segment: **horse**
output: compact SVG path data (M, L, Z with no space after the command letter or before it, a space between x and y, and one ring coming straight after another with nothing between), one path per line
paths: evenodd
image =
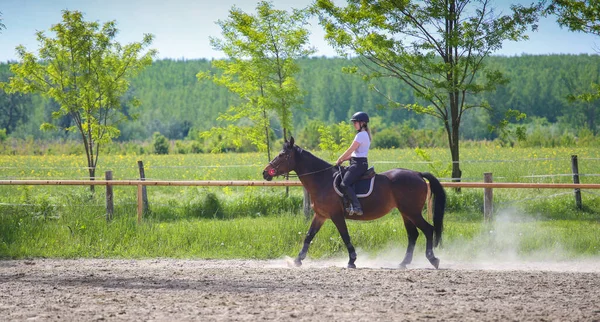
M446 200L446 194L441 184L435 176L426 172L420 172L399 168L386 171L375 175L373 191L369 196L361 199L364 214L360 216L349 216L345 210L343 199L334 191L334 176L338 171L336 167L296 145L292 136L289 141L285 140L282 151L263 169L263 178L270 182L274 177L294 171L309 195L314 214L310 227L305 237L302 249L294 261L295 266L301 266L306 256L312 240L327 219L331 219L335 225L348 251L349 257L348 268L356 268L355 263L357 256L349 235L345 219L366 221L380 218L388 214L393 208L397 208L401 213L408 237L408 244L405 256L400 264L400 268L404 268L412 262L414 249L419 233L417 228L423 232L426 238L426 257L433 266L438 269L440 261L433 253L433 247L437 247L441 241L443 228L443 222ZM434 205L433 218L433 226L423 218L422 211L428 195L428 187L424 178L428 180Z

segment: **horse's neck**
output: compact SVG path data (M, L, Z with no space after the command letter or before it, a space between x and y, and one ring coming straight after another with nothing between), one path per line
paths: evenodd
M332 175L328 175L332 170L332 166L327 162L317 157L306 151L303 151L301 154L299 159L297 159L295 172L299 177L300 181L305 185L316 180L325 178L330 179Z

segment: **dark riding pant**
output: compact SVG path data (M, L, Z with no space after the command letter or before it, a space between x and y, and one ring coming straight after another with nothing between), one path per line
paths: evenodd
M340 185L340 188L344 194L345 194L352 204L352 208L362 210L354 189L352 188L352 184L356 182L366 171L368 168L368 163L367 158L350 158L350 164L345 173Z

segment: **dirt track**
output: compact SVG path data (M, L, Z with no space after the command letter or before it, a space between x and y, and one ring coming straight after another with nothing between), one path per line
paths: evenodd
M253 321L262 320L293 321L421 321L425 320L448 321L550 321L600 321L600 270L594 262L582 271L562 270L571 264L555 265L549 270L527 267L520 269L477 269L450 265L446 269L434 270L423 264L407 270L374 267L351 270L342 268L343 262L306 262L302 268L287 268L285 260L268 261L154 260L59 260L38 259L34 260L0 261L0 320L31 320L72 321L119 320L125 321L150 320Z

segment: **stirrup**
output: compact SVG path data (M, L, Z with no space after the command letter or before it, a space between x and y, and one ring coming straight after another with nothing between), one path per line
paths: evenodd
M361 208L360 207L354 208L353 206L349 206L351 207L346 208L346 212L347 211L349 216L355 215L360 216L364 215L363 214L363 212Z

